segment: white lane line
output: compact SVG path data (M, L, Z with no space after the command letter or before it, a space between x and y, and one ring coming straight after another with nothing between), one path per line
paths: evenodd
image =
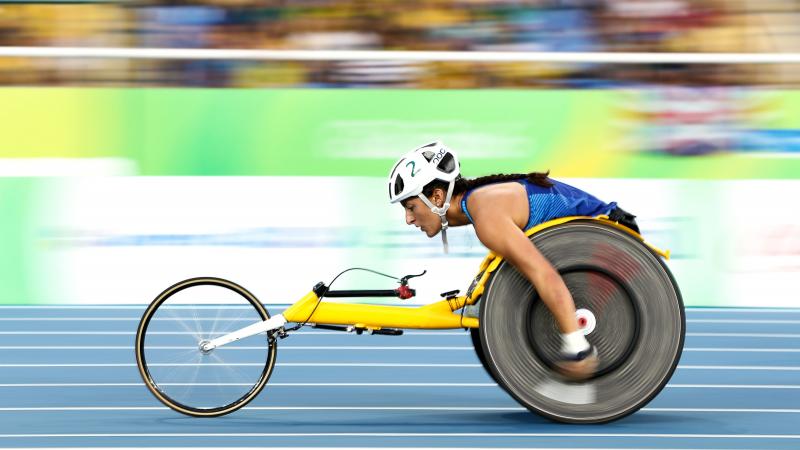
M48 305L0 305L0 309L35 310L47 309L54 310L64 309L67 310L137 310L144 312L149 304L133 305L82 304L50 304ZM707 312L736 313L800 313L800 308L771 307L755 307L751 308L747 307L712 307L690 306L685 308L686 313L703 313ZM174 305L166 309L218 309L220 305ZM283 309L293 305L290 303L262 303L267 308ZM251 306L234 305L226 306L226 309L251 309ZM390 306L407 306L407 303L390 304ZM163 305L160 309L165 308Z
M144 312L149 305L92 305L89 304L85 305L0 305L0 309L29 309L33 310L44 309L64 309L68 310L72 309L97 310L115 309L132 310L139 310ZM219 309L221 305L180 305L162 306L158 309ZM225 309L253 309L253 306L243 306L240 304L234 304L232 305L225 305ZM277 304L270 304L264 303L264 306L268 308L287 307L292 305L287 303Z
M800 371L800 367L796 366L718 366L696 365L679 365L677 369L694 370L739 370L762 371Z
M291 383L269 382L268 387L497 387L496 383L379 383ZM37 387L146 387L141 381L137 383L12 383L0 384L0 388ZM252 386L254 383L158 383L159 386Z
M389 350L411 350L416 351L420 350L451 351L474 351L474 347L470 346L290 346L278 346L282 350L380 350L384 351ZM134 350L134 346L0 346L0 350ZM198 346L147 346L146 350L198 350ZM226 349L233 350L264 350L267 346L230 346L228 347L220 347L220 350Z
M127 335L132 336L136 334L136 332L105 331L104 331L0 331L0 335ZM191 334L193 335L197 333L183 332L151 332L150 334L184 334L188 335Z
M468 406L346 406L247 406L245 410L270 411L393 411L528 411L524 407L512 406L493 407L489 406L474 407ZM142 407L115 407L99 407L89 406L87 407L0 407L0 412L45 412L68 411L138 411L169 410L166 406Z
M0 335L127 335L134 336L137 332L103 331L0 331ZM468 336L468 332L462 331L404 331L404 335L415 335L436 336L449 335ZM291 334L292 336L313 335L330 335L355 336L355 334L336 331L296 331ZM146 333L149 335L197 335L193 332L151 332Z
M249 433L79 433L69 434L65 433L55 434L0 434L0 438L108 438L119 437L142 438L153 438L222 437L238 437L242 438L253 437L267 438L272 437L363 437L371 438L386 437L394 437L405 438L409 437L454 438L460 437L481 438L553 437L572 438L647 438L670 439L754 439L793 440L800 439L800 435L782 434L695 434L633 433L511 433L504 432L470 433L417 433L413 432L401 433L356 433L350 432L328 433L256 433Z
M316 350L335 351L340 350L344 351L363 350L398 351L474 351L474 347L470 346L344 346L298 346L286 345L280 346L280 350ZM687 347L682 350L689 352L706 352L710 353L717 352L740 353L800 353L800 349L790 348L735 348L713 347ZM0 350L123 350L130 351L134 350L134 346L0 346ZM148 346L146 350L196 350L198 346ZM229 346L220 348L220 350L264 350L266 346Z
M644 408L640 411L657 412L680 412L703 413L745 413L749 414L758 413L787 414L800 414L800 409L763 409L727 408Z
M88 321L141 321L140 317L127 318L125 317L3 317L0 321ZM236 322L253 321L253 319L234 317L221 317L217 318L211 317L209 318L179 317L152 318L151 321L183 321L187 322L202 321L227 321Z
M2 317L0 321L94 321L140 321L142 317ZM762 319L687 319L686 323L709 323L732 324L800 324L800 320ZM243 322L252 320L252 319L233 317L210 317L206 318L202 317L197 318L191 317L166 317L150 319L152 321L228 321Z
M424 367L451 368L483 368L482 364L478 363L473 364L467 363L462 364L456 363L427 363L423 364L418 363L304 363L276 363L276 366L295 367L392 367L401 368ZM53 364L39 363L26 363L14 364L2 363L0 368L47 368L60 367L64 368L71 367L136 367L135 363L57 363ZM679 365L677 369L694 370L718 370L722 371L735 370L764 371L800 371L800 366L735 366ZM245 366L260 367L264 364L252 363L202 363L168 364L154 363L147 366L152 367L183 367L206 366Z
M373 448L388 448L392 450L460 450L465 447L393 447L357 447L366 449ZM322 447L306 446L304 442L303 447L276 447L272 446L268 447L271 450L342 450L342 447ZM587 447L574 448L564 447L553 448L541 447L536 447L537 450L619 450L619 447L611 448ZM252 450L254 447L190 447L194 450ZM131 447L98 447L92 446L90 450L142 450L142 447L133 448ZM658 450L718 450L718 447L710 448L701 448L697 447L685 448L665 448L659 447ZM75 447L37 447L37 450L75 450ZM147 450L181 450L186 447L149 447L148 445ZM469 446L468 450L497 450L497 447L475 447ZM529 447L521 448L507 447L503 447L503 450L529 450ZM27 448L15 448L11 447L3 450L30 450ZM741 450L753 450L751 449L738 449Z
M381 449L385 448L393 450L461 450L465 447L393 447L357 447L359 448L370 449L374 448ZM273 446L267 447L271 450L342 450L342 447L322 447L308 446L304 443L302 447L277 447ZM537 450L619 450L619 447L611 448L587 447L572 448L566 447L551 448L545 447L536 447ZM194 450L253 450L253 447L190 447ZM98 447L92 446L90 450L142 450L142 447ZM708 448L690 447L692 448L665 448L659 447L658 450L718 450L718 447ZM146 450L185 450L187 447L153 447L147 446ZM75 447L37 447L37 450L75 450ZM497 447L475 447L469 446L468 450L497 450ZM503 450L530 450L530 447L521 448L509 447L503 447ZM3 450L31 450L28 448L16 448L10 447ZM741 450L753 450L751 449L738 449Z
M687 319L686 323L712 323L735 324L800 324L800 320L783 320L761 319Z
M297 367L395 367L399 368L412 367L462 368L482 367L481 363L473 364L427 363L423 364L413 363L276 363L276 366ZM0 364L1 368L21 368L82 367L136 367L135 363L98 363L94 364L90 363L65 363L47 364L43 363L5 364ZM196 363L174 364L148 363L148 367L185 367L208 366L230 366L263 367L263 364L253 363Z
M767 308L753 308L743 307L739 308L735 307L728 308L724 307L685 307L687 313L717 312L752 313L750 312L759 313L800 313L800 309L796 308L785 308L781 307Z
M690 348L684 348L684 351L693 352L733 352L737 353L741 352L772 353L795 353L800 352L800 349L765 348L716 348L692 347Z
M732 384L728 385L724 384L667 384L666 388L687 388L692 389L696 388L703 389L800 389L800 385L750 385Z
M247 406L242 411L384 411L527 411L525 407L517 406ZM79 407L75 406L59 407L0 407L0 412L50 412L73 411L170 411L166 406L87 406ZM646 407L639 411L644 412L673 412L696 413L744 413L751 414L755 413L776 414L800 414L800 409L756 409L734 408L656 408Z
M685 334L688 337L735 337L758 338L800 338L800 334L768 333L713 333L693 332L689 332Z
M470 387L493 388L498 386L494 383L390 383L386 382L368 383L356 383L352 382L332 383L292 383L270 382L268 387L460 387ZM134 383L8 383L0 384L0 388L49 388L94 387L145 387L142 382ZM800 389L800 385L766 385L732 384L667 384L666 388L708 389ZM253 383L159 383L159 386L251 386Z
M127 331L0 331L0 335L126 335L133 336L137 332ZM781 339L786 338L791 339L796 338L800 338L800 334L770 333L721 333L687 332L686 337L727 337L750 338L772 338ZM447 335L468 336L468 333L463 331L405 331L403 335L415 335L438 336ZM336 331L297 331L292 333L292 336L313 335L330 335L353 336L353 334L344 333ZM148 335L192 335L197 334L190 332L149 332Z

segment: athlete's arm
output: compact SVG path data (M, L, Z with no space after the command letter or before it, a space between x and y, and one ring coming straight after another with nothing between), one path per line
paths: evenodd
M480 241L489 249L509 261L533 284L541 298L553 313L562 329L562 333L569 333L577 330L574 302L560 275L523 232L514 217L515 211L521 206L508 196L498 196L486 191L485 195L470 197L469 209L473 218L476 233ZM529 207L525 201L525 208Z

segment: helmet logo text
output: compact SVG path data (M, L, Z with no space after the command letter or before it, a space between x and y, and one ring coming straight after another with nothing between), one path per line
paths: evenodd
M441 161L445 154L445 149L440 149L438 153L436 154L432 160L432 163L435 165L439 163Z

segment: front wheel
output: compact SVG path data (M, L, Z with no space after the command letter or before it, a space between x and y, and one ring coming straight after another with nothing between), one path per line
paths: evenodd
M231 343L207 352L200 348L204 342L269 318L267 310L250 292L235 283L219 278L204 277L184 280L170 287L157 296L144 313L136 335L135 350L138 369L147 387L159 401L174 410L192 416L220 416L235 411L254 399L265 386L274 368L277 346L272 335L259 335Z

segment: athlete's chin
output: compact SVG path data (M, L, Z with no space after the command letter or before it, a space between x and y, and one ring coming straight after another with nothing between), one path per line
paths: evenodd
M432 238L436 236L439 232L439 230L436 230L432 232L426 230L424 231L428 238Z

